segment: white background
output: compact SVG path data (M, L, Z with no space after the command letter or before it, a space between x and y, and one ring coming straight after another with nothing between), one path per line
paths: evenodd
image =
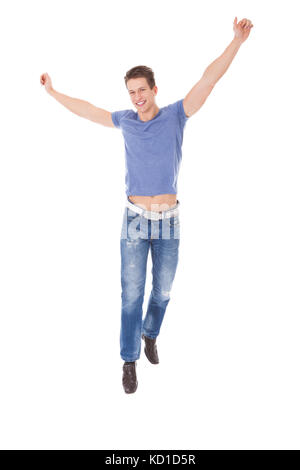
M300 449L299 312L300 251L299 202L299 145L295 135L299 120L298 21L296 1L156 1L25 1L6 2L1 11L1 84L0 251L1 287L0 369L0 446L7 449ZM250 19L254 25L249 36L201 109L187 122L184 134L183 157L178 183L178 198L181 203L181 232L180 257L170 301L158 340L159 366L150 365L143 353L137 364L139 387L133 395L125 395L121 381L123 363L119 354L121 299L119 238L125 201L125 167L123 135L119 129L108 128L76 116L46 93L39 76L47 71L56 90L111 111L132 108L124 82L125 72L136 65L148 65L154 70L158 92L156 102L160 108L183 98L201 77L204 69L224 51L233 38L233 17ZM151 259L149 254L144 309L151 289Z

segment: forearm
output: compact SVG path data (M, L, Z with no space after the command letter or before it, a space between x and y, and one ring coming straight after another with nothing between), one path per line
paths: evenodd
M205 70L203 74L207 81L213 85L222 77L228 68L239 49L242 43L240 40L235 37L228 46L220 57L219 57L208 66Z
M72 112L76 114L81 117L83 117L87 116L88 112L88 111L92 105L89 102L68 96L61 93L60 93L52 88L49 92L49 94L55 98L55 99Z

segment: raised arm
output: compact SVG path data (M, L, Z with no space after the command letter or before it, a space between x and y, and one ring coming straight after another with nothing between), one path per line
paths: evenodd
M204 72L202 78L197 82L184 99L183 104L185 114L189 117L196 113L204 103L217 82L224 74L228 68L240 47L243 42L247 39L253 26L250 20L244 19L237 23L237 17L235 17L233 29L235 34L233 39L222 55L209 65Z
M86 101L75 98L70 97L59 92L53 89L53 88L50 76L46 73L41 75L40 80L41 84L45 86L46 91L64 106L72 112L79 116L90 120L104 126L111 127L115 127L112 120L110 112L97 107Z

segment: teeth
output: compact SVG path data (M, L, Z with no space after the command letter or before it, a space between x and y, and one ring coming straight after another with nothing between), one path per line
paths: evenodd
M141 101L143 102L139 102L136 104L140 105L144 103L146 101Z

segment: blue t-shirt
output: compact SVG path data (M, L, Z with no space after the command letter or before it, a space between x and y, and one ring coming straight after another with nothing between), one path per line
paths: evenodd
M122 130L125 144L125 163L126 172L125 176L126 196L132 195L151 196L159 194L177 194L177 182L178 174L182 157L182 149L183 133L186 122L188 118L185 114L183 106L183 99L159 109L159 112L150 120L145 122L140 119L138 113L130 109L112 112L111 114L114 125Z

